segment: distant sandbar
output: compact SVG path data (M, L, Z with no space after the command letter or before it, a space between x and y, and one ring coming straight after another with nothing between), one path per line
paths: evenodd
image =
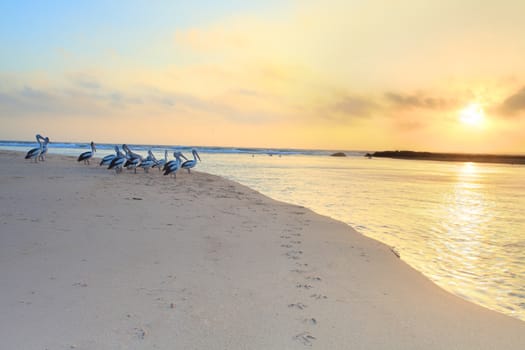
M525 156L515 155L502 155L480 154L445 153L420 152L410 151L382 151L380 152L375 152L372 154L367 154L367 156L372 157L392 158L399 159L425 160L444 161L471 162L494 163L517 164L525 164Z

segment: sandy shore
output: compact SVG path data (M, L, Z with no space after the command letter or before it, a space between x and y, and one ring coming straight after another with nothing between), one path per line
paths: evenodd
M464 301L442 290L400 260L385 246L361 235L345 225L300 207L277 202L241 185L204 173L180 173L176 180L161 176L158 172L116 175L95 165L85 166L68 157L51 155L45 163L31 164L20 153L0 151L0 349L9 349L320 349L525 349L525 323Z

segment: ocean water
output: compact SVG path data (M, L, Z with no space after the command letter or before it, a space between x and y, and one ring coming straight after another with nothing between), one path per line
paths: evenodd
M319 213L347 223L363 234L395 247L403 260L424 274L441 287L468 300L523 320L525 319L525 165L442 162L363 158L364 152L346 152L351 156L344 158L328 157L331 152L310 150L280 150L213 148L199 148L202 160L197 169L237 181L275 199L307 207ZM77 155L88 149L87 144L62 144L50 146L50 153ZM35 143L0 142L0 149L29 150ZM111 153L112 145L100 145L97 157ZM165 147L156 145L153 152L161 159ZM132 148L139 152L147 150L148 146Z

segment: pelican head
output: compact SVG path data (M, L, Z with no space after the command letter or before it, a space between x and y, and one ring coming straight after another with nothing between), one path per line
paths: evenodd
M188 159L182 154L183 153L179 151L175 151L173 154L173 155L177 160L177 158L181 158L181 157L185 159L186 160Z
M96 149L95 144L92 140L90 145L91 147L93 152L96 152Z
M199 155L195 149L193 149L192 152L193 156L200 161L201 161L201 159Z

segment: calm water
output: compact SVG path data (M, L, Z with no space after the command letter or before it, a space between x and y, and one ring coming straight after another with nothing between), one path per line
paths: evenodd
M525 166L376 159L369 160L362 157L335 158L326 156L323 152L287 152L282 157L275 155L271 157L261 152L252 157L250 151L222 153L216 150L206 153L204 149L201 155L203 162L197 166L200 170L227 177L257 190L275 199L301 205L349 224L362 233L397 248L402 259L444 288L471 301L513 316L525 321ZM77 147L50 149L52 153L77 154L84 150ZM100 157L109 153L109 147L96 153ZM0 148L21 149L14 147L0 144ZM160 147L155 153L160 157Z
M322 156L294 156L278 157L238 155L214 155L202 163L201 170L224 176L247 185L275 199L301 205L349 224L362 233L397 248L402 259L446 289L467 299L518 318L525 320L525 166L374 159L370 160L359 157L337 158Z

